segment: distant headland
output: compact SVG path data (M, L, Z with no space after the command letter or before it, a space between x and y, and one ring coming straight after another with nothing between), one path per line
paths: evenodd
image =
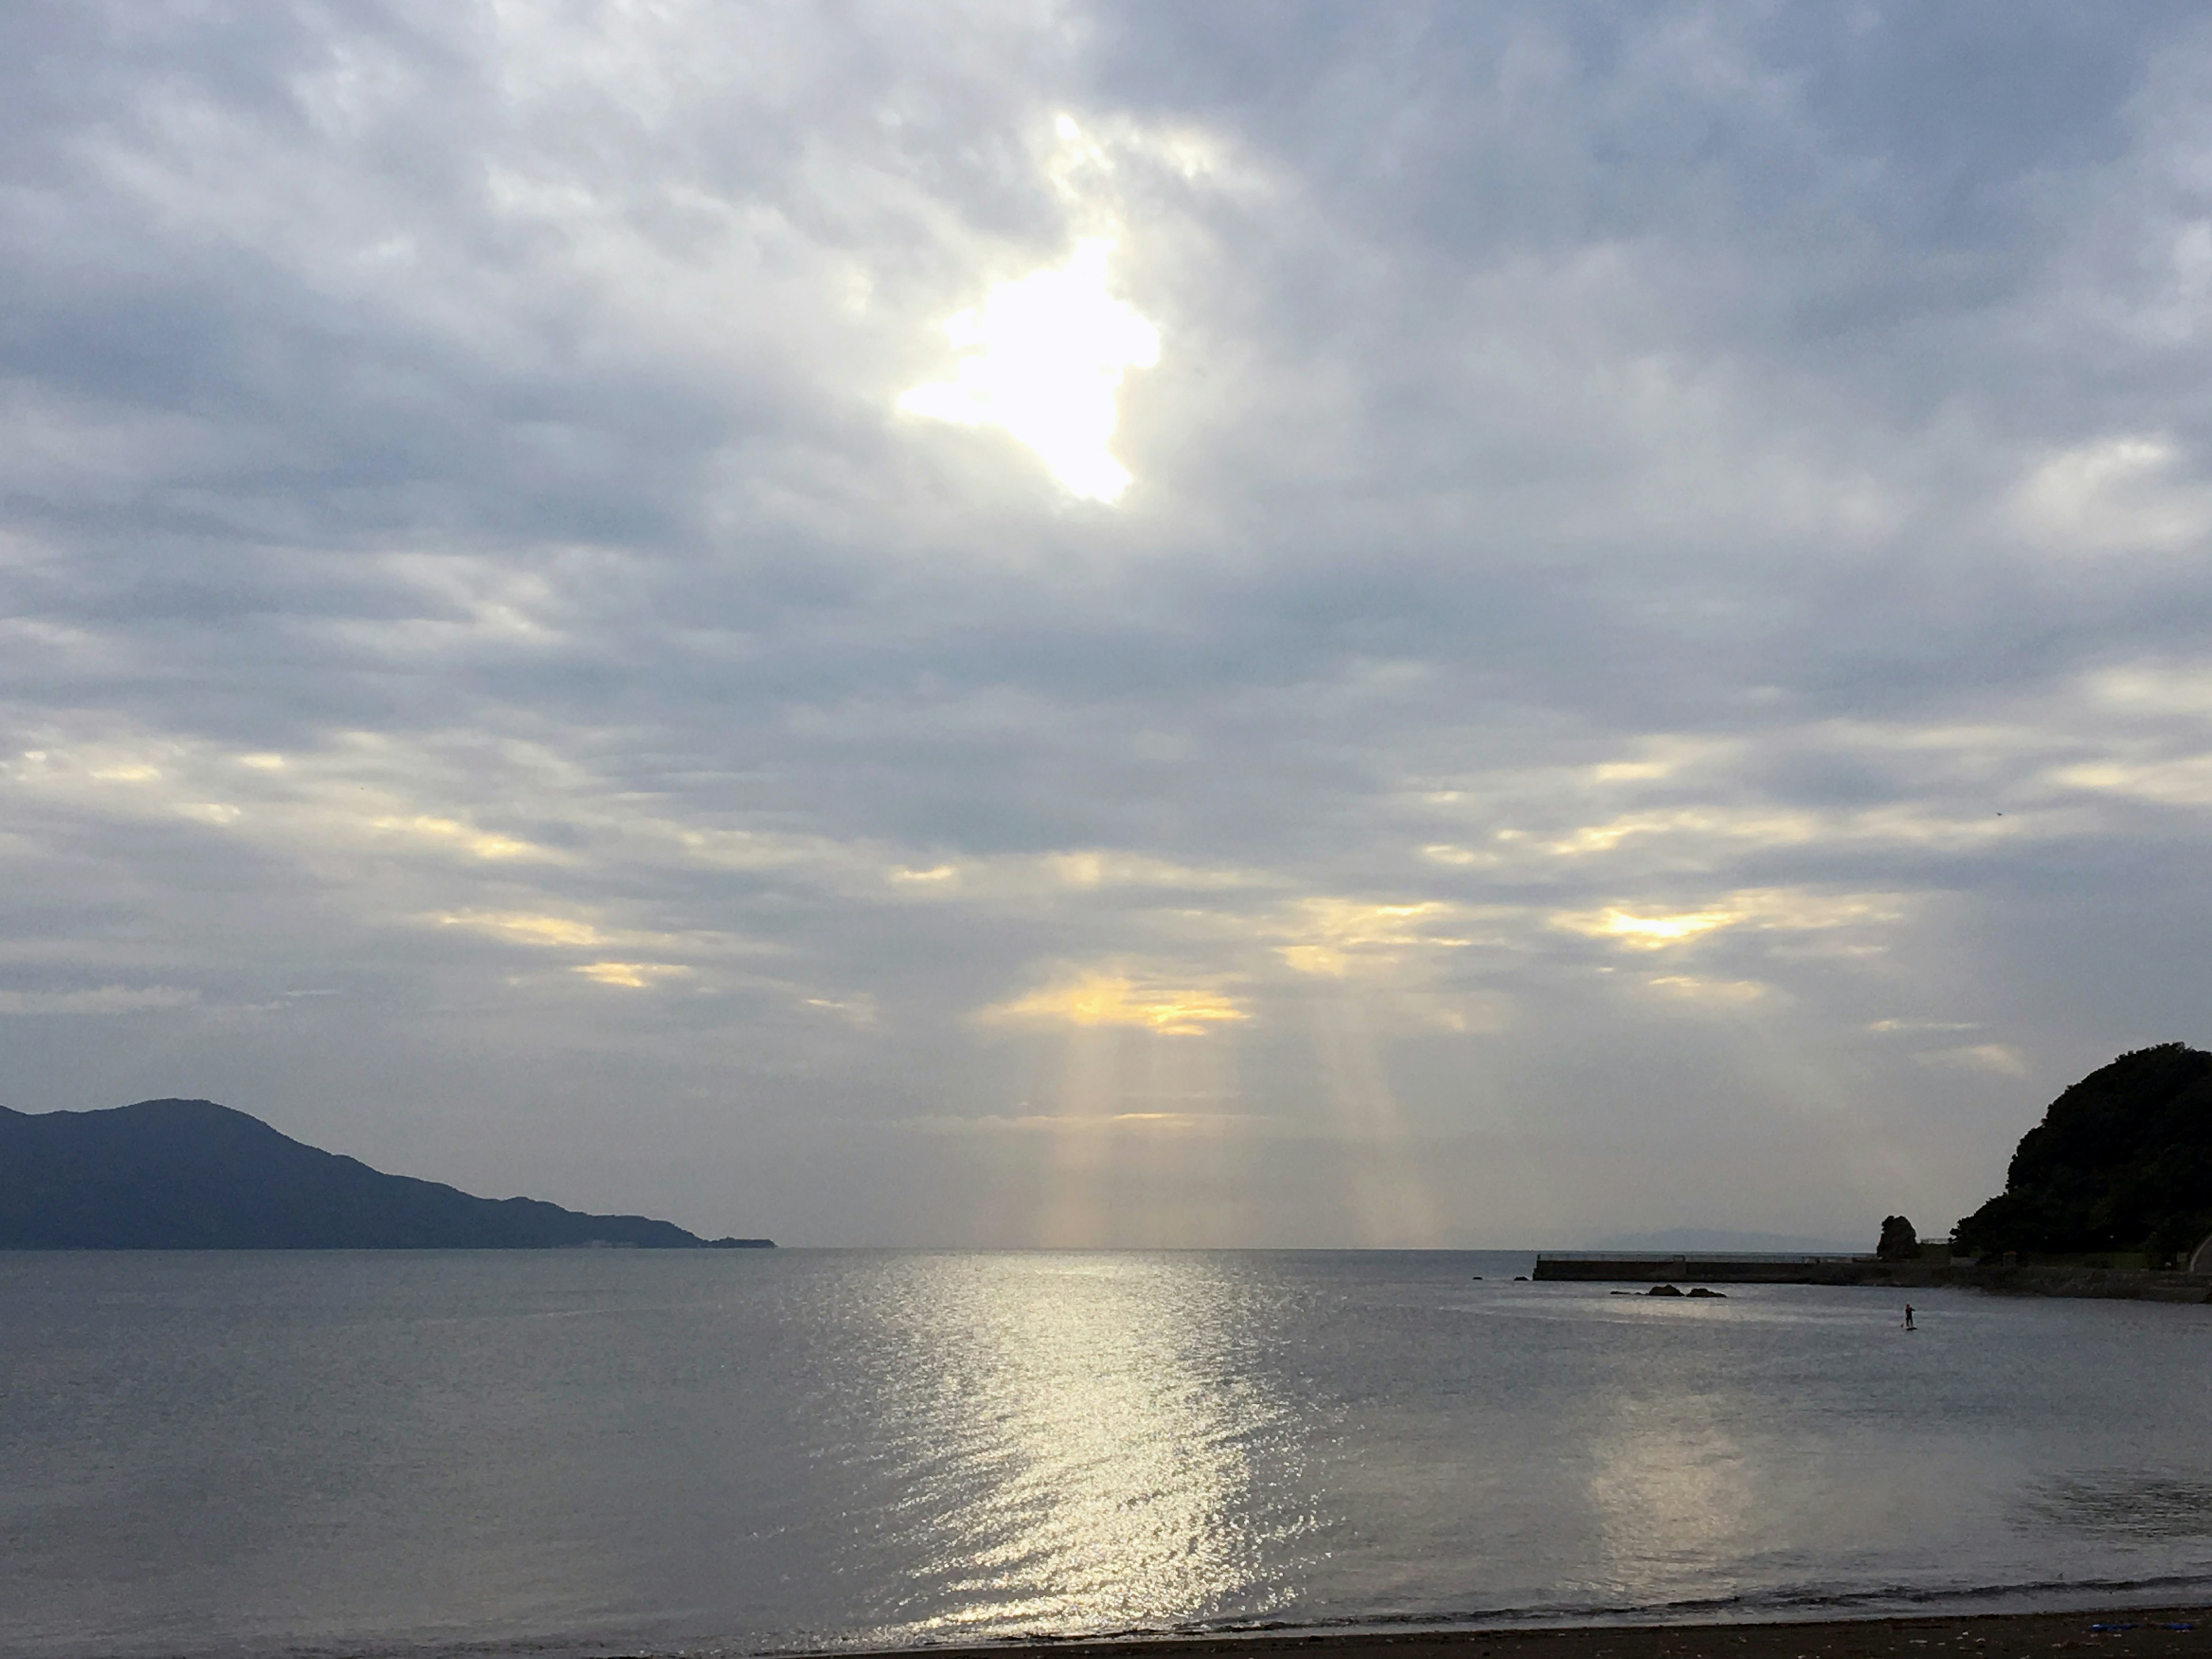
M441 1183L388 1174L293 1139L251 1115L205 1100L159 1099L106 1110L25 1114L0 1107L0 1249L421 1249L599 1247L663 1249L773 1248L769 1239L704 1239L669 1222L630 1215L589 1215L532 1199L485 1200Z
M2142 1255L2149 1265L2185 1262L2212 1233L2212 1054L2171 1042L2127 1053L2066 1089L2021 1141L2008 1167L2006 1190L1959 1222L1955 1237L1961 1251L1977 1255L2124 1254Z
M2212 1303L2212 1054L2172 1042L2124 1054L2065 1090L2021 1141L2008 1168L2005 1190L1960 1222L1950 1240L1923 1243L1905 1216L1885 1217L1873 1254L1706 1257L1677 1244L1674 1255L1576 1253L1540 1256L1535 1279L1665 1283L1680 1278L1725 1282L1965 1287L2045 1294Z

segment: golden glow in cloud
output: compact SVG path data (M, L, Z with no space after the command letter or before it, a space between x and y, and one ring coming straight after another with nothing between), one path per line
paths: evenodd
M562 916L532 913L466 911L437 913L432 919L442 926L460 927L514 944L540 947L586 947L602 943L602 937L597 929L588 924Z
M1691 942L1721 929L1744 926L1756 931L1819 931L1896 921L1903 911L1895 896L1885 894L1829 896L1779 888L1741 890L1700 910L1644 912L1613 906L1595 910L1557 912L1549 916L1549 925L1559 930L1612 941L1626 950L1656 950Z
M521 840L478 830L456 819L421 814L410 816L387 816L371 820L369 829L456 847L480 859L489 860L552 860L555 855L546 849Z
M2171 805L2199 807L2212 804L2212 756L2193 755L2167 761L2142 763L2118 762L2089 763L2056 769L2047 775L2052 782L2070 788L2110 793Z
M1553 925L1567 931L1615 940L1626 948L1645 950L1663 948L1745 920L1741 910L1722 909L1665 914L1640 915L1614 907L1594 912L1563 913L1553 918Z
M1068 264L996 285L979 307L958 313L944 323L945 332L959 356L951 379L915 386L898 399L901 411L963 425L999 427L1039 455L1061 484L1078 498L1105 502L1119 500L1132 477L1109 449L1117 417L1116 397L1126 372L1157 363L1160 343L1156 327L1108 288L1109 238L1081 240Z
M1245 1021L1249 1016L1231 999L1214 992L1195 988L1169 988L1139 982L1123 974L1089 973L1062 980L1022 997L985 1009L979 1018L993 1023L1035 1023L1086 1026L1124 1026L1145 1028L1164 1035L1202 1036L1210 1026Z
M1291 928L1302 937L1301 942L1277 948L1285 964L1300 974L1342 978L1362 968L1390 967L1409 951L1463 948L1469 940L1432 933L1428 929L1457 916L1458 907L1437 901L1378 905L1332 896L1304 900Z
M602 985L636 989L648 988L658 982L670 979L688 976L695 970L686 966L665 963L605 961L579 965L572 970Z

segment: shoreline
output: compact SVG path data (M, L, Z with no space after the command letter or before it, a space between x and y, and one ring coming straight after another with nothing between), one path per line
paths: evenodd
M2212 1655L2212 1601L2147 1606L2106 1600L2063 1610L1963 1613L1894 1613L1808 1620L1788 1617L1353 1632L1267 1630L1179 1637L1015 1638L989 1644L836 1651L841 1659L1126 1659L1134 1650L1149 1659L1263 1659L1276 1653L1306 1659L2017 1659L2071 1651L2121 1659L2194 1659Z
M1901 1290L1955 1288L1998 1294L2197 1304L2212 1304L2212 1275L2175 1270L2044 1263L2004 1265L1933 1259L1887 1262L1873 1257L1820 1258L1565 1255L1540 1253L1530 1276L1534 1282L1648 1285L1802 1285Z

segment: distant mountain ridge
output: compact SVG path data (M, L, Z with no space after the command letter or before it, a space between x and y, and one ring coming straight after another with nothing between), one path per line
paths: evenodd
M356 1160L299 1143L249 1115L204 1100L160 1099L106 1110L25 1114L0 1107L0 1249L534 1249L598 1245L661 1249L768 1247L769 1240L703 1239L669 1222L629 1215L588 1215L532 1199L486 1200L438 1182L381 1173Z
M1767 1254L1849 1254L1869 1248L1841 1241L1803 1236L1682 1227L1656 1232L1612 1237L1600 1241L1595 1249L1643 1252L1668 1251L1703 1253Z

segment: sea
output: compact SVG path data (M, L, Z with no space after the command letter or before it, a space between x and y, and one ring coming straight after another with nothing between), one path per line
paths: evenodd
M2212 1308L1917 1291L1913 1332L1894 1291L1730 1285L1725 1299L1678 1300L1528 1281L1528 1253L939 1253L788 1250L0 1255L0 1653L43 1659L118 1656L750 1654L982 1643L1006 1638L1664 1619L1760 1619L2212 1596Z

